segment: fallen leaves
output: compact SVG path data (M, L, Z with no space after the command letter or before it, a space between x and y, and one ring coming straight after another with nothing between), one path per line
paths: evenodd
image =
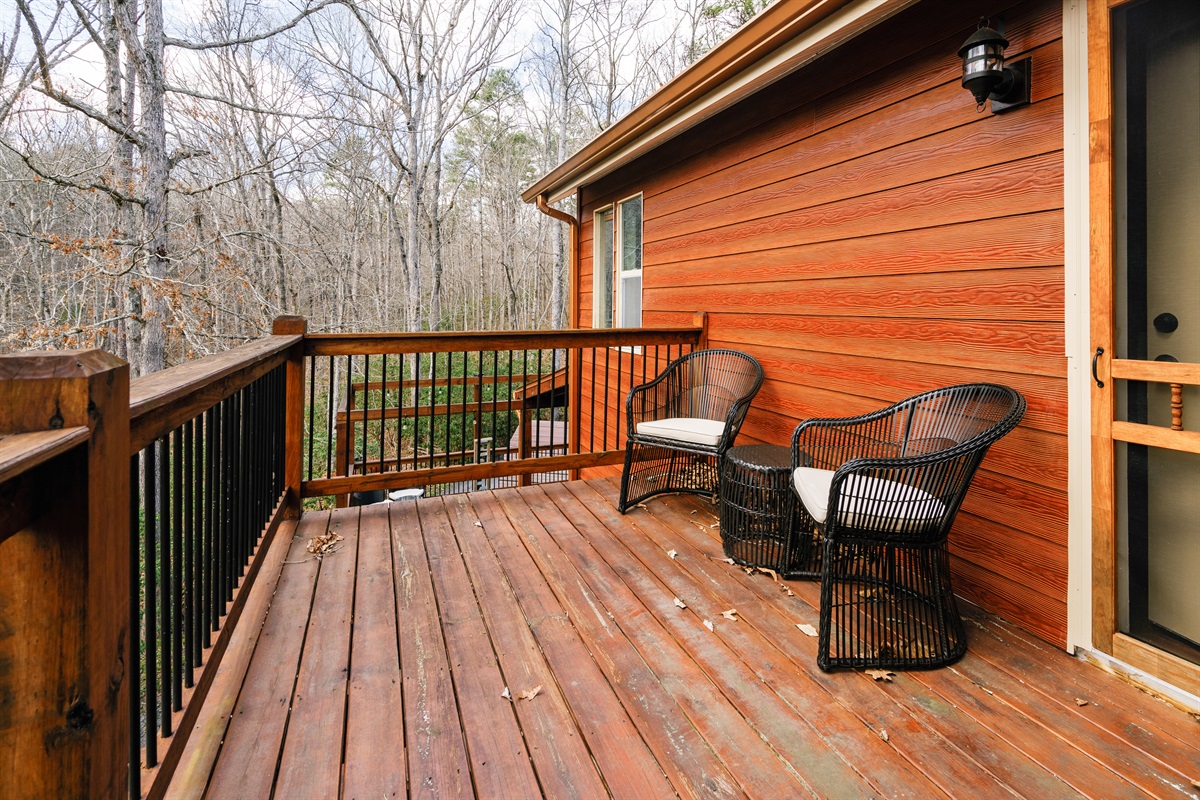
M713 624L710 620L706 619L703 621L703 625L711 632L716 630L715 629Z
M892 682L894 675L891 671L879 669L866 669L866 674L872 677L876 681Z
M801 624L797 623L797 628L806 635L814 637L818 635L818 632L816 628L810 624Z
M722 612L722 616L726 619L734 621L738 621L737 613L736 609L729 609Z
M888 733L885 729L881 729L878 733L880 739L885 742L889 742L890 738Z
M340 534L331 531L309 540L306 548L308 552L318 556L321 556L335 552L339 549L337 546L344 538Z
M483 526L482 522L478 521L476 521L472 524L476 527L482 528Z
M681 609L687 609L686 603L679 598L674 596L674 605Z
M503 691L500 696L503 698L512 701L512 696L508 687L505 687Z
M674 560L677 556L677 551L673 549L669 549L671 550L667 550L667 554L670 559Z
M542 685L538 685L533 688L518 694L515 699L533 700L542 690ZM510 691L509 687L505 687L500 696L506 700L513 701L514 699Z
M1075 703L1076 701L1077 706L1081 707L1089 705L1089 701L1081 698L1075 698Z

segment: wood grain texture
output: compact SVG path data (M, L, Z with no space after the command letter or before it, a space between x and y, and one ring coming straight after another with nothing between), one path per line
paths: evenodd
M724 563L715 507L691 495L662 496L623 516L614 510L620 480L611 478L305 514L301 534L358 528L353 613L322 614L313 603L324 577L302 550L308 536L299 536L275 586L259 581L246 608L271 606L248 675L229 686L242 708L266 685L289 687L267 715L233 714L220 758L226 769L241 759L252 773L228 795L219 763L208 797L281 796L306 796L330 775L344 774L341 797L497 796L489 790L522 773L526 782L506 784L504 797L747 797L775 784L792 787L786 796L875 797L1189 797L1188 776L1200 773L1200 746L1191 717L1042 640L963 601L970 649L952 668L894 674L888 682L854 671L821 672L815 665L816 641L795 627L816 622L820 588L814 581L780 581ZM331 713L319 729L330 746L313 749L303 764L279 756L298 736L305 688L299 640L290 659L270 643L285 619L307 631L299 638L349 640L348 714ZM961 514L965 529L985 549L999 541L1026 556L1025 580L1035 586L1058 569L1030 536ZM1034 588L1019 598L955 555L955 587L981 583L1004 607L1047 603L1046 618L1054 617L1053 599ZM496 680L515 694L541 684L535 699L511 701L488 689ZM960 552L976 547L956 530L954 548ZM415 767L410 750L431 743Z
M357 578L355 583L353 636L347 697L343 797L347 800L373 800L406 796L406 757L404 739L403 697L399 672L400 662L396 633L397 624L391 556L391 533L387 506L374 505L362 508L359 522ZM388 757L380 758L374 755L376 748L384 750Z
M766 381L742 430L742 441L784 442L800 419L860 412L932 387L983 380L1014 385L1030 399L1028 419L988 460L999 484L979 493L970 512L991 523L989 536L1012 527L1009 514L1028 514L1028 533L1064 551L1066 543L1066 368L1063 203L1063 83L1062 6L1054 0L1015 1L1003 9L1009 57L1034 59L1033 103L1010 114L978 114L960 87L961 64L951 57L978 18L1000 13L984 3L925 0L732 109L697 125L674 141L583 188L580 264L587 276L578 298L585 318L591 310L591 211L635 191L644 195L643 316L659 321L706 309L711 345L747 351L763 362ZM967 555L989 576L974 599L996 598L1008 612L1058 642L1064 641L1065 564L1060 557L1048 561L1059 572L1043 576L1036 599L1016 585L1031 573L1016 551L979 540ZM1043 619L1040 592L1050 589L1060 593ZM610 417L620 417L621 391L609 388ZM603 447L620 447L620 426L605 430ZM585 368L582 398L594 397ZM583 429L602 415L598 410L582 419ZM1038 509L1035 498L1053 501Z

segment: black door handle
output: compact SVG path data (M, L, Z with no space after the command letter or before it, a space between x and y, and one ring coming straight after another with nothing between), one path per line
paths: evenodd
M1093 379L1099 389L1104 387L1104 382L1099 379L1097 370L1098 360L1105 352L1103 347L1097 347L1093 357L1091 366Z

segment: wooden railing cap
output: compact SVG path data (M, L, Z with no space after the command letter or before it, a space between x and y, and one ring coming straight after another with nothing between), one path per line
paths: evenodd
M0 355L0 435L62 429L89 425L89 380L108 373L110 385L119 372L124 372L128 381L128 364L116 356L98 349L66 351L32 352Z

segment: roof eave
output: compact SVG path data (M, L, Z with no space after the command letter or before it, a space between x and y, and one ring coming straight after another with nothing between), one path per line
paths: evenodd
M522 197L527 203L544 194L552 202L618 167L752 93L781 78L918 0L778 0L722 43L523 192ZM777 52L780 56L759 73L739 82L734 80ZM806 33L818 33L799 40Z

